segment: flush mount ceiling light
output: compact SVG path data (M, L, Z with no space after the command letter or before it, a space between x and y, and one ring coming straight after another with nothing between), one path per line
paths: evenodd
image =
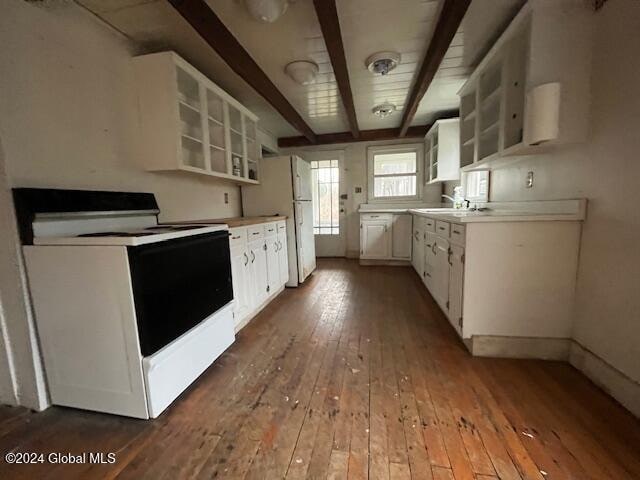
M369 71L375 74L385 75L390 71L397 67L401 59L401 55L396 52L385 51L383 52L378 52L368 57L365 64Z
M288 6L288 0L244 0L247 9L252 16L258 20L267 23L273 23L284 14Z
M295 61L285 65L285 73L291 77L296 82L301 85L307 85L314 82L319 70L318 64L310 61Z
M389 103L384 103L373 107L372 112L377 116L381 118L387 117L396 111L396 105Z

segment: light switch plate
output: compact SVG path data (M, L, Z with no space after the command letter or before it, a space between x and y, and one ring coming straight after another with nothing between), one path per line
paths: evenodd
M525 188L532 188L534 183L534 173L533 171L529 171L527 174L525 186L527 187Z

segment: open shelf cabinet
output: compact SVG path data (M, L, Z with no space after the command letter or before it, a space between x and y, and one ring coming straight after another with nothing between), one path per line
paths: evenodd
M257 141L257 117L174 52L163 52L134 58L140 108L141 129L140 142L140 153L147 169L153 171L184 171L202 174L242 183L259 184L260 148Z
M437 120L425 136L425 184L459 179L460 160L459 139L459 134L460 118Z
M592 19L587 10L574 1L562 0L551 2L543 0L529 0L483 59L459 92L461 121L459 142L462 168L468 170L484 167L498 157L533 154L543 151L544 145L584 142L588 131L588 107L589 77L583 73L588 70L589 58L589 32ZM549 95L554 89L547 89L543 92L541 88L552 84L557 85L560 93Z

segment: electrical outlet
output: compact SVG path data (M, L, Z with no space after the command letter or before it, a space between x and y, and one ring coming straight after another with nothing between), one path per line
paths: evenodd
M229 199L228 194L226 191L224 194L224 203L227 204L229 203Z
M534 184L534 173L533 171L529 171L527 174L525 186L527 187L525 188L532 188Z
M356 194L361 193L362 193L362 187L355 187L355 192Z

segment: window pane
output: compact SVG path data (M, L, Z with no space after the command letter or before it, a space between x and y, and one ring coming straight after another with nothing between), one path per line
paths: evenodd
M312 162L312 184L313 216L314 234L321 235L339 235L339 169L337 160L324 160Z
M416 178L414 174L410 176L386 177L378 177L374 179L374 197L380 197L412 196L416 195Z
M391 174L416 173L416 152L406 152L402 153L374 154L374 175Z

